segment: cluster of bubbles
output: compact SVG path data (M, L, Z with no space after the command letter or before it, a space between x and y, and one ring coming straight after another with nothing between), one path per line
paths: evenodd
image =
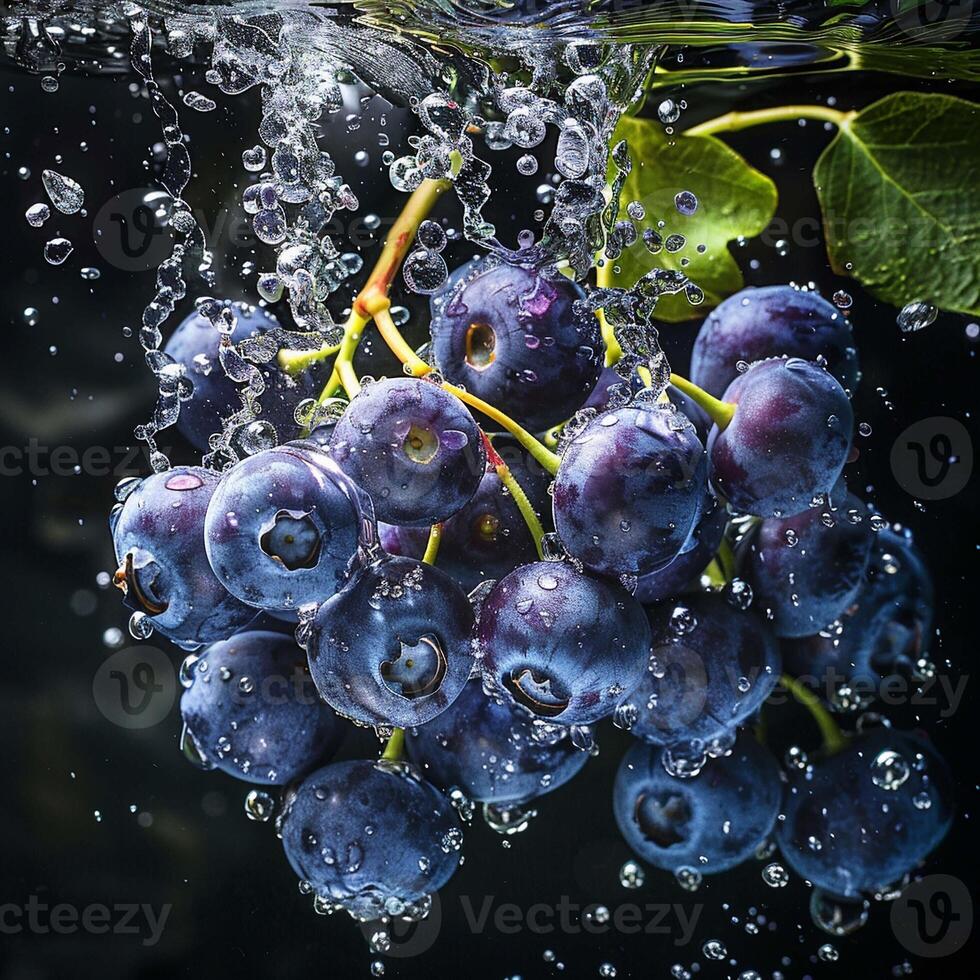
M131 4L107 15L107 26L129 34L129 64L141 80L162 130L164 163L159 182L168 199L165 217L176 237L172 252L158 267L155 293L143 312L138 338L160 389L152 417L135 431L148 444L153 469L164 470L170 462L156 446L156 434L176 422L182 402L193 393L183 368L162 351L162 327L196 280L214 286L213 259L203 232L183 196L191 176L191 161L177 111L154 77L153 56L162 46L175 59L209 56L205 81L228 96L259 88L262 114L257 143L242 153L242 167L252 178L241 199L258 241L275 248L274 269L254 271L257 291L265 302L287 300L295 325L232 344L234 310L205 296L196 305L221 334L220 366L240 387L241 406L213 438L204 465L221 469L278 441L273 424L261 418L262 370L282 349L309 351L340 342L344 328L332 318L327 300L363 266L357 253L340 253L328 230L337 211L357 211L360 202L319 142L320 128L344 107L342 84L353 72L377 89L409 102L423 130L409 139L409 154L384 154L393 187L410 193L427 180L449 181L462 209L462 231L468 239L507 259L586 278L599 251L611 262L640 239L638 227L646 216L639 201L621 207L622 190L632 165L625 140L609 151L617 121L642 87L658 53L656 47L589 42L534 45L515 53L530 71L530 80L492 71L477 59L433 49L343 18L325 17L313 8L228 17L198 10L175 12L164 20ZM666 385L669 372L652 318L659 296L684 291L693 304L704 298L683 273L654 268L630 289L592 289L584 302L593 310L603 309L625 352L623 372L647 365L655 394ZM515 147L526 151L517 167L526 176L539 170L536 154L551 132L554 141L553 182L546 199L550 209L537 242L529 231L518 236L516 249L500 241L483 211L491 196L492 165L477 153L477 135L492 153ZM446 283L445 232L434 222L425 222L402 270L408 288L429 295ZM58 211L69 215L83 209L85 192L71 177L48 170L42 178L49 199ZM28 33L37 49L20 52L20 59L39 66L59 61L61 29L37 21ZM45 258L52 264L64 263L74 248L69 240L55 237L45 245ZM217 105L209 95L191 89L182 95L183 108L210 113ZM648 228L642 240L652 253L680 244ZM47 203L29 208L27 221L38 228L51 216ZM674 203L681 214L693 214L699 204L693 194L681 192ZM679 106L666 99L659 116L675 121Z

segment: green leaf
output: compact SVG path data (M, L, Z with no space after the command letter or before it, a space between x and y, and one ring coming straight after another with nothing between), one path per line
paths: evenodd
M641 201L646 211L645 227L655 228L658 221L666 222L661 235L682 234L687 244L679 252L651 254L641 242L628 249L612 264L621 270L613 273L613 284L630 286L653 267L680 269L705 292L705 300L700 306L691 306L684 295L664 296L657 304L656 318L672 323L700 316L743 285L742 274L727 245L739 236L750 237L762 232L774 216L777 200L776 187L768 177L751 167L741 156L714 137L668 137L658 122L626 117L620 121L612 142L627 139L634 167L625 184L622 202ZM697 211L689 217L677 213L673 198L681 190L691 191L699 200ZM703 254L697 250L698 244L706 246ZM684 267L681 258L690 260Z
M953 96L902 92L885 97L846 121L817 162L813 175L823 217L828 254L835 272L852 275L877 297L899 307L915 299L928 301L945 310L977 315L980 308L980 107Z

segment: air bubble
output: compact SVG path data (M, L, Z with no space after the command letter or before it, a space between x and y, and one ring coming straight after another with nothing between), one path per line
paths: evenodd
M789 881L789 875L783 866L778 863L772 863L763 868L762 873L762 878L766 885L773 888L781 888L786 886Z
M676 210L681 214L685 216L692 216L697 211L699 203L697 198L691 191L681 191L675 195L674 202Z
M45 260L52 265L62 265L75 249L71 241L65 238L58 237L48 241L45 245L43 252Z
M518 159L516 165L518 172L525 176L530 176L536 173L538 169L538 161L532 154L525 154Z
M402 272L406 284L413 292L424 295L430 295L436 292L444 285L448 278L448 269L445 260L439 252L423 248L414 251L406 259L403 265Z
M901 332L908 333L920 330L930 325L936 320L939 311L933 304L923 301L914 301L904 306L899 313L896 321Z
M208 97L195 91L190 91L185 94L182 101L187 107L200 112L210 112L216 108L216 102Z
M678 104L672 99L669 98L662 101L657 108L657 115L661 122L666 125L672 124L678 121L681 114L681 110Z
M51 212L49 206L43 203L37 203L28 208L24 216L31 227L38 228L42 226L50 217Z
M80 185L73 179L52 170L43 170L42 175L42 182L45 190L56 209L65 214L70 215L79 212L84 204L84 192Z
M631 890L636 890L642 888L645 882L645 873L640 865L631 860L625 862L621 867L619 873L619 881L622 887Z
M908 779L911 771L908 762L898 753L890 749L883 749L874 759L871 766L872 780L876 786L891 792L897 791Z
M260 172L265 168L267 161L267 152L264 146L256 145L242 152L242 160L244 168L250 172Z

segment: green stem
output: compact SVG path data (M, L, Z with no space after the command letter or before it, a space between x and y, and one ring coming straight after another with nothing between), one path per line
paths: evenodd
M825 751L829 754L833 754L844 748L847 743L846 737L841 731L836 722L821 702L819 697L798 680L783 673L780 678L779 683L795 697L797 701L807 708L820 730Z
M431 525L429 536L424 554L421 559L424 564L434 565L438 554L443 528L442 522Z
M340 349L340 344L335 345L324 345L317 350L309 351L281 350L278 355L278 362L280 367L289 374L295 375L320 362L336 354Z
M688 380L671 372L670 383L692 399L698 406L702 408L712 421L717 425L720 430L724 430L731 421L735 413L736 405L732 403L721 401Z
M605 316L604 310L598 309L595 314L599 321L601 330L601 334L605 347L605 358L604 365L607 367L613 367L622 357L622 349L615 335L613 328Z
M504 461L494 449L488 438L483 434L484 443L490 463L494 468L499 478L511 495L523 518L534 543L539 559L544 559L543 545L544 529L528 497L518 481Z
M383 760L396 762L402 759L404 748L404 741L405 733L403 728L394 728L390 737L387 742L381 757Z
M360 391L360 385L353 368L353 358L368 320L352 311L344 327L344 335L338 350L331 375L318 399L318 403L322 405L331 398L335 397L339 389L343 388L351 399ZM280 363L283 357L280 353Z
M727 583L735 577L736 571L736 565L735 554L727 537L723 537L717 552L717 560Z
M684 136L705 136L736 131L758 125L807 119L820 120L842 127L848 124L857 112L846 112L820 105L788 105L750 111L732 111L697 125L685 131Z
M703 574L707 577L712 587L723 588L727 583L727 579L719 561L716 558L711 560L704 570Z
M426 179L409 197L388 234L380 255L365 284L353 302L351 312L344 329L344 336L336 352L336 358L331 376L318 400L320 404L334 396L341 385L351 398L359 392L360 385L353 367L353 359L365 327L379 311L387 311L390 304L388 296L392 283L414 240L419 227L429 214L443 193L452 186L451 181ZM330 356L333 348L326 346L314 352L281 351L278 357L279 364L286 370L293 373Z

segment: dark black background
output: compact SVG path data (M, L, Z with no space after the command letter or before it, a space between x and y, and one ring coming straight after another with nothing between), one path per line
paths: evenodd
M1 980L72 977L285 976L367 977L372 958L357 926L343 916L319 918L299 892L272 828L243 816L244 783L191 768L179 755L176 706L165 722L145 730L120 729L101 714L91 694L94 675L107 654L103 631L125 627L126 614L114 591L97 587L96 573L112 568L106 518L116 477L34 472L28 467L0 479L3 587L0 769L6 772L0 815L1 903L91 904L142 903L173 906L159 945L146 948L137 936L1 934ZM593 977L609 961L621 977L667 977L673 964L700 962L700 978L735 976L748 969L794 977L848 975L887 977L907 958L918 976L965 976L967 956L915 962L891 932L888 905L874 904L869 925L848 939L832 940L811 926L807 888L797 878L778 892L763 885L758 861L706 882L694 896L681 890L669 875L648 869L645 888L629 892L618 884L618 869L630 856L611 819L611 785L628 736L604 724L599 755L573 783L544 798L528 832L505 841L477 822L467 833L465 865L441 895L441 934L433 947L416 958L387 958L387 977ZM117 270L93 242L92 218L115 193L152 185L157 123L129 77L63 77L57 94L42 93L39 79L6 67L0 72L3 230L0 446L105 447L119 464L134 428L152 409L154 387L134 337L124 337L152 293L153 273ZM897 435L915 420L946 414L970 424L976 384L976 345L964 333L969 318L946 315L917 335L901 337L894 311L830 272L822 248L793 243L782 257L770 238L735 251L749 283L812 280L826 296L843 287L854 296L853 318L865 376L855 402L856 418L873 426L849 477L889 518L912 526L935 574L938 603L934 659L948 674L970 673L975 655L975 480L958 496L917 509L891 473L888 454ZM579 905L665 902L704 906L692 944L676 946L677 934L654 936L471 933L461 905L558 903L563 895ZM209 219L240 216L241 151L256 142L257 93L226 99L194 75L185 84L219 99L219 110L204 116L182 109L195 171L188 198ZM971 880L976 698L971 684L957 714L941 721L935 709L893 711L899 724L926 724L958 773L959 815L951 835L924 868ZM781 216L791 221L818 215L808 171L830 136L814 122L802 129L790 124L740 133L730 142L778 181ZM845 109L906 85L901 78L850 74L836 81L799 78L760 87L688 90L690 122L733 107L817 101L834 94ZM391 220L398 198L382 176L371 122L348 134L341 114L330 122L327 141L345 175L359 177L363 208ZM43 197L39 176L46 166L75 176L86 189L88 217L54 215L42 230L30 229L22 213ZM531 226L537 177L509 177L494 217L510 232ZM227 249L225 236L214 242L220 294L256 299L236 271L251 248ZM778 750L792 739L814 748L817 732L799 708L772 708L771 730ZM41 245L57 231L74 240L76 253L59 269L45 265ZM663 329L665 341L679 369L698 325L696 321ZM723 941L737 964L705 960L700 945L709 938ZM344 754L365 756L377 750L372 737L351 733ZM815 952L826 941L841 951L838 964L817 963ZM175 434L163 434L177 462L193 458ZM349 158L365 144L371 165L359 170ZM754 936L744 926L757 912L767 919ZM83 265L102 270L95 283L79 277ZM441 213L457 228L459 214L445 201ZM562 973L542 958L549 948L565 966ZM415 317L409 334L420 342L425 320ZM38 308L37 325L25 323L24 308ZM390 114L392 142L397 150L398 115ZM374 362L360 367L378 374L391 367ZM501 171L513 175L513 160L504 155ZM977 96L961 85L941 89ZM456 261L472 253L457 243Z

